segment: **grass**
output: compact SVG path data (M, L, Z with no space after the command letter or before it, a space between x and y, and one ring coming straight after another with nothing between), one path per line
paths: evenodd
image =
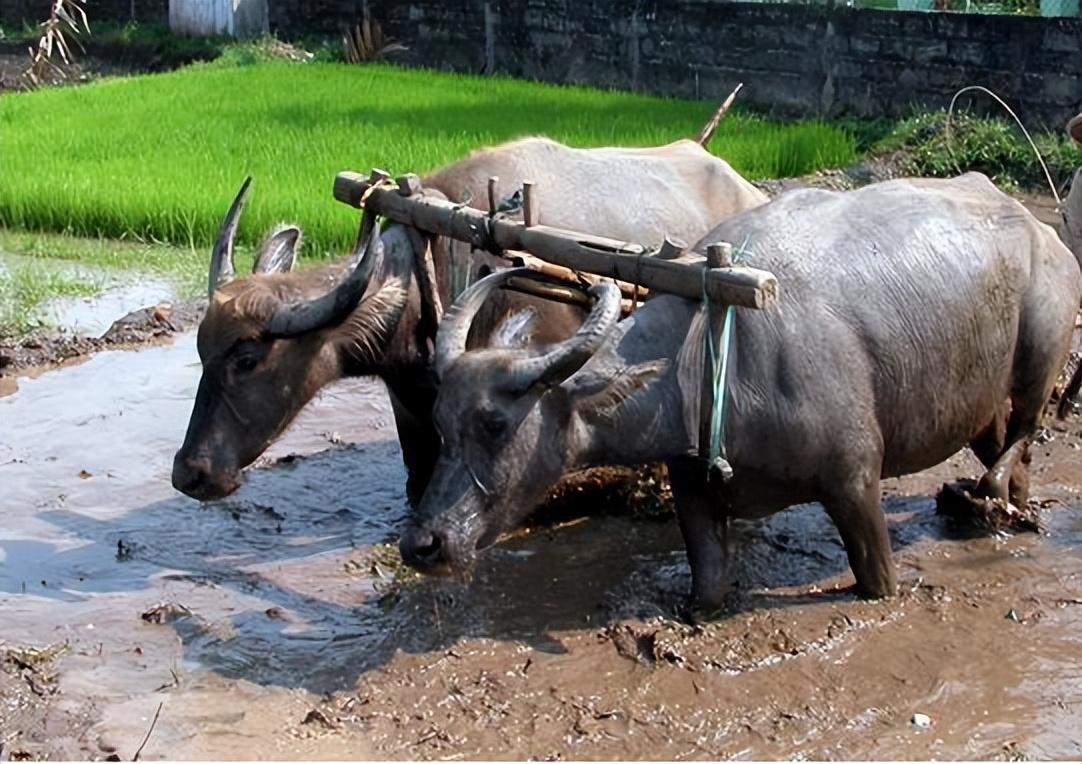
M100 284L83 276L63 273L38 262L0 262L0 319L0 336L23 334L41 325L35 314L36 308L45 300L57 297L93 295L100 290Z
M108 284L137 279L141 273L168 277L175 284L178 298L202 295L206 287L207 251L157 243L89 238L61 234L7 230L0 228L0 337L17 336L46 325L39 317L38 307L51 298L67 296L93 296ZM238 269L250 269L253 258L251 248L239 247L235 257Z
M243 176L255 176L254 192L239 234L250 245L281 219L295 220L305 228L308 252L320 255L345 250L355 232L356 213L331 199L331 182L337 170L382 167L392 172L423 172L461 157L473 148L528 134L543 134L576 145L652 145L694 134L714 109L713 104L583 88L397 68L389 65L268 62L238 54L228 63L197 64L171 73L99 81L90 85L0 96L0 227L162 241L204 251ZM855 141L846 131L817 122L777 124L737 112L729 115L713 139L712 148L751 178L787 176L851 162L856 155Z

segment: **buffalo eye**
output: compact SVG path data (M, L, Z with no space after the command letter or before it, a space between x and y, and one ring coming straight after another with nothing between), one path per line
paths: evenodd
M234 363L236 370L242 373L250 373L258 366L259 362L258 358L252 355L245 355L238 357Z
M494 438L502 436L507 431L507 421L500 413L493 411L483 411L479 413L478 421L481 429L485 435Z
M266 354L264 347L259 343L249 341L240 344L236 349L232 356L231 363L232 370L238 374L246 374L250 373L256 369L262 361Z

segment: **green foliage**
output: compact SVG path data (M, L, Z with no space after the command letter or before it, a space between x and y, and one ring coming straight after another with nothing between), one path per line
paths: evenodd
M948 133L946 114L943 110L916 115L900 122L892 133L877 144L877 152L898 151L901 168L906 174L947 177L970 171L981 171L1002 187L1047 188L1047 182L1031 147L1014 124L1002 119L975 116L967 113L955 113ZM1082 157L1072 142L1064 134L1044 132L1034 135L1034 141L1048 166L1054 183L1062 184L1078 166Z
M35 317L35 309L45 300L56 297L93 295L100 291L100 284L77 275L61 272L44 264L32 262L0 262L0 336L22 334L38 326L39 322Z
M105 23L95 25L88 39L92 43L119 48L126 47L133 50L151 51L166 62L181 62L197 60L208 60L216 57L233 41L226 37L200 37L174 34L165 24L140 24L132 21L123 25Z
M361 66L273 61L242 66L200 65L164 74L103 80L85 86L6 95L0 101L0 227L165 241L195 250L207 246L244 175L255 176L254 193L240 229L240 240L252 244L277 222L287 218L304 226L309 253L343 252L354 236L357 213L331 199L331 181L338 170L382 167L394 173L426 171L464 156L472 149L528 134L542 134L576 145L656 145L695 134L713 111L714 104L576 87L560 87L497 77L483 78L373 64ZM752 179L794 175L853 162L857 149L850 133L819 122L774 123L736 111L723 120L710 147Z

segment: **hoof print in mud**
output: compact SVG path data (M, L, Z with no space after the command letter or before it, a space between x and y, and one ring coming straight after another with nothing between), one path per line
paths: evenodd
M627 622L614 623L602 630L599 635L602 641L611 641L618 654L623 657L645 665L653 665L661 663L682 664L687 660L682 650L683 644L694 629L666 621L662 620L647 623Z
M953 483L945 483L936 497L937 513L948 517L955 521L980 530L992 532L1017 531L1040 533L1041 529L1040 523L1039 506L1033 502L1028 502L1026 506L1021 508L997 498L982 497L976 494L977 482L972 480L963 480Z

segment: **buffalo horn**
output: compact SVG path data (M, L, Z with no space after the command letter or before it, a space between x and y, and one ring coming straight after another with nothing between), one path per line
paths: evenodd
M221 224L217 238L213 248L210 263L208 281L208 298L212 297L215 291L231 281L234 276L233 251L235 235L238 227L240 216L252 178L248 176L244 181L225 216Z
M621 292L613 281L602 281L591 287L588 293L596 299L589 315L574 336L560 343L543 355L516 361L509 372L509 389L517 391L524 391L536 385L547 387L558 385L575 373L597 352L619 319L621 311Z
M516 361L510 372L510 387L515 390L525 390L538 383L549 386L558 384L580 369L598 349L620 317L620 291L614 283L606 281L597 284L589 290L596 302L589 315L574 336L558 344L545 354ZM479 281L465 291L446 313L437 336L435 359L437 373L441 378L450 367L466 350L466 343L473 318L493 289L518 276L537 277L537 273L528 268L511 268L498 271Z
M366 210L362 220L361 231L356 248L349 261L352 270L336 287L319 297L307 301L285 305L277 310L266 323L266 333L276 337L293 337L339 323L355 308L365 293L374 268L374 263L379 260L379 253L371 250L380 248L379 230L374 212Z
M450 367L466 350L467 340L473 319L493 289L503 285L516 276L530 276L531 270L525 267L515 267L496 271L475 283L463 292L455 302L446 310L436 338L435 349L435 363L437 375L442 378Z

